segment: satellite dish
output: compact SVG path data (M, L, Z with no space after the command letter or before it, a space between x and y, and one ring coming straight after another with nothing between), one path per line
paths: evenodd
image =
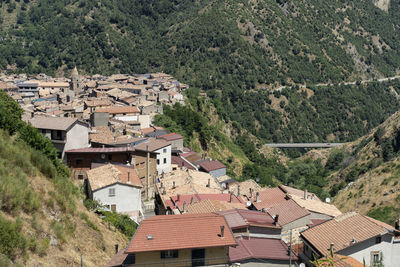
M305 264L304 263L300 263L299 267L305 267Z
M326 198L325 201L326 203L330 203L331 201L331 199L330 198Z
M260 178L258 176L256 179L256 182L260 182Z
M105 159L105 154L101 154L101 158L104 159Z
M247 201L246 203L247 207L250 207L251 205L251 201Z

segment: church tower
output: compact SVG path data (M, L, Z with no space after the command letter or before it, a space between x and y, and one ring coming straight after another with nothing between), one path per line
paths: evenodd
M76 66L75 66L71 74L72 90L75 94L81 91L81 82L79 74L77 69Z

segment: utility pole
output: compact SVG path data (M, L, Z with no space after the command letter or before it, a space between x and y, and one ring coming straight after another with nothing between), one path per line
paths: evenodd
M291 260L292 252L292 230L290 230L290 236L289 251L289 267L291 267L292 263L292 258Z

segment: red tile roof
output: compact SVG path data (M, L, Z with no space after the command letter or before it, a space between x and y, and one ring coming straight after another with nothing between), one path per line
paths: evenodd
M278 239L262 238L257 238L253 237L250 239L237 239L238 246L229 248L229 257L231 263L238 262L251 259L257 259L280 260L285 260L289 261L288 251L288 247L282 240ZM296 262L297 257L294 255L292 255L292 260Z
M148 141L143 142L135 146L136 151L137 150L144 151L148 151L153 152L167 146L171 146L169 145L171 144L164 140L150 139L148 139Z
M65 152L68 153L108 153L127 152L131 152L135 151L135 149L131 147L116 147L102 148L98 148L86 147L88 148L72 149Z
M304 195L305 191L294 188L289 186L283 185L282 184L278 186L284 193L288 193L289 194L298 196L304 198ZM313 199L321 201L314 193L307 192L307 199Z
M279 215L278 220L278 224L281 225L285 225L289 223L297 220L306 216L310 214L310 212L304 208L303 208L296 203L296 202L291 199L288 200L275 205L268 209L267 208L267 212L272 216L277 215Z
M172 156L171 154L171 163L173 164L177 164L180 168L183 167L187 167L185 168L190 169L194 170L195 168L191 165L178 156Z
M172 209L174 209L176 205L181 211L184 203L188 204L192 202L191 201L192 197L194 201L197 202L208 199L229 202L230 200L230 194L226 194L220 193L222 194L198 194L184 195L180 195L178 201L178 196L172 196L169 201L168 199L166 202L168 206ZM232 203L240 203L245 204L245 203L241 197L237 197L234 195L232 195Z
M174 133L171 133L163 135L156 137L159 139L163 139L167 141L172 141L176 140L183 139L183 136L179 134Z
M285 199L286 194L276 187L277 188L268 188L263 190L259 192L259 202L253 202L253 204L256 208L258 210L266 209L271 207L276 204L286 201L286 197ZM253 194L253 201L255 201L255 195L257 194Z
M224 168L226 168L226 166L217 160L213 160L215 161L207 161L200 164L200 167L206 171L208 172Z
M159 216L154 216L143 221L137 230L126 250L127 253L136 253L152 251L174 250L181 249L198 248L228 246L235 246L236 242L223 216L210 213L206 214L161 215ZM221 226L224 226L224 236L221 238Z
M226 211L218 212L218 214L224 215L227 222L231 229L243 228L251 225L254 226L259 226L277 228L274 224L274 219L267 213L256 211L240 209L236 209L234 210L230 210Z

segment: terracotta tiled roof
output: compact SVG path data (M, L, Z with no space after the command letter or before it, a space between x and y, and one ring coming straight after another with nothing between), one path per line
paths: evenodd
M107 99L102 99L98 100L89 100L85 101L86 106L90 107L103 106L109 106L111 105L111 101Z
M285 193L283 193L280 189L276 187L277 188L268 188L261 191L259 191L259 202L253 202L253 204L257 209L258 210L266 209L271 207L276 204L286 201L285 197ZM255 194L253 194L253 199L251 200L255 201Z
M170 145L171 144L164 140L159 140L151 138L146 141L135 146L136 151L137 150L144 151L148 151L153 152L160 149Z
M185 168L190 169L194 170L195 168L191 165L178 156L172 156L171 154L171 163L173 164L177 164L180 168L183 167L187 167Z
M69 128L75 123L77 122L77 118L57 117L35 117L29 120L30 121L28 122L32 124L32 126L38 129L43 129L60 130L65 131Z
M138 187L142 187L141 181L139 179L135 169L126 167L119 165L108 164L103 166L87 171L87 175L91 189L95 191L104 187L110 185L117 183L121 183L123 184L130 185Z
M237 240L238 246L229 248L229 257L231 263L252 259L277 260L285 260L289 261L289 257L287 252L288 248L286 244L281 240L279 239L261 238L257 238L253 237L249 239L242 238ZM296 262L297 258L296 255L292 255L292 260Z
M130 147L113 147L101 148L97 148L87 147L89 148L72 149L65 152L68 153L112 153L127 152L131 152L135 151L135 149Z
M237 183L229 184L229 191L234 193L237 194L238 186L240 186L240 194L244 196L250 197L250 190L251 188L253 193L253 197L255 196L256 192L258 192L262 190L262 189L254 180L250 179Z
M112 107L96 109L96 112L107 112L110 114L130 114L139 113L139 111L137 107L135 106L112 106Z
M299 197L303 197L304 199L304 195L305 191L294 188L289 186L283 185L282 184L278 186L283 192L291 195L295 195ZM313 193L307 192L307 198L312 198L316 200L321 200Z
M194 214L172 215L166 215L154 216L143 221L137 230L126 251L128 253L137 253L151 251L157 251L196 248L228 246L235 246L236 242L223 216L209 213L207 214ZM224 226L224 237L221 236L221 226Z
M197 202L208 199L213 200L228 202L230 202L231 197L230 194L214 193L210 193L212 194L194 194L188 195L172 196L170 197L170 201L167 201L167 202L172 210L176 205L182 212L183 208L184 203L188 204L192 203L191 202L192 197ZM232 203L238 203L244 205L245 205L245 202L239 197L234 196L236 195L232 195Z
M207 161L200 164L200 167L206 171L209 172L220 169L225 168L226 168L226 166L217 160L213 160L215 161Z
M312 212L314 212L328 215L334 217L339 215L342 214L340 210L334 206L334 205L322 202L318 200L306 199L303 198L295 195L290 195L291 198L298 204L308 210Z
M245 208L245 204L241 203L232 203L224 201L206 199L204 200L199 201L201 202L196 202L192 204L188 203L187 208L187 213L205 213L222 211L229 210L237 208Z
M310 214L311 213L307 210L301 207L294 201L290 199L289 200L279 203L275 205L268 209L267 208L267 212L272 216L277 215L279 215L278 220L278 224L283 225L285 225L292 222L304 217Z
M388 232L386 228L379 225L368 217L355 212L348 212L326 222L311 228L301 233L301 236L311 244L323 256L329 253L330 244L333 243L335 253L353 245Z
M190 162L193 163L197 161L201 160L202 156L201 155L197 153L192 151L193 152L184 153L180 155Z
M224 215L227 222L231 229L243 228L251 225L256 226L268 227L273 228L280 228L279 226L277 227L274 223L274 219L267 213L256 211L241 209L237 209L233 210L218 212L218 214Z
M338 255L340 254L335 254L333 258L334 264L335 267L364 267L364 265L363 264L352 257L348 256ZM332 265L328 262L321 262L320 267L331 267ZM325 257L320 260L328 259Z
M171 133L163 135L157 137L157 138L166 140L167 141L172 141L176 140L183 139L183 136L179 134L174 133Z

